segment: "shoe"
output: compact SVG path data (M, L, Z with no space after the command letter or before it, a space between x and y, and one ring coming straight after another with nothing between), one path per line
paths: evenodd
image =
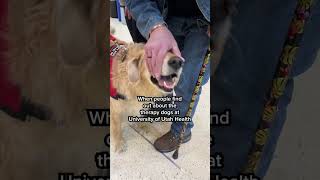
M15 112L11 110L7 107L1 107L0 110L4 111L5 112L12 117L18 119L22 121L26 121L28 116L31 116L36 118L40 120L49 120L51 116L52 113L51 112L48 108L42 105L35 103L32 102L26 99L23 99L21 105L20 111L16 112Z
M179 143L179 137L174 136L174 134L170 131L164 135L156 140L154 143L154 146L156 150L162 153L165 153L173 151L176 149ZM182 143L186 143L186 142L190 141L191 137L191 133L187 135L184 136Z

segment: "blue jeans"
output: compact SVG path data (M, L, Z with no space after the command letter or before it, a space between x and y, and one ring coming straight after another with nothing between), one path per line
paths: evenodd
M186 115L194 88L204 59L209 46L209 38L207 34L208 26L202 19L194 18L168 17L166 20L168 27L174 36L178 44L181 51L182 55L185 59L185 63L183 69L180 80L175 90L177 96L182 96L184 101L177 103L178 108L180 111L180 117L184 117ZM171 126L171 132L178 135L181 130L182 126L182 122L173 122ZM210 65L208 65L204 76L203 84L209 81L210 75ZM188 122L185 134L186 135L190 134L193 126L193 122ZM199 100L199 95L195 102L195 106L193 109L192 118Z
M239 1L239 13L233 20L233 26L231 38L226 45L224 54L218 69L211 83L214 93L211 94L213 111L218 112L222 112L226 109L231 109L231 125L227 127L213 127L215 142L213 153L221 152L224 156L224 168L220 169L214 169L213 173L219 173L226 176L236 176L246 166L249 151L254 141L256 129L261 117L266 95L269 91L278 60L296 4L296 1L286 0L281 1L275 0L265 1L249 0L247 1ZM280 98L279 106L279 110L272 125L270 135L265 146L261 161L259 165L257 174L260 178L264 177L268 169L274 153L281 131L286 119L286 111L292 97L294 77L304 72L311 67L315 59L317 51L320 46L320 37L318 34L318 28L320 25L320 5L319 1L315 1L316 5L312 9L312 17L306 26L304 38L296 58L291 76L293 78L288 82L284 96Z

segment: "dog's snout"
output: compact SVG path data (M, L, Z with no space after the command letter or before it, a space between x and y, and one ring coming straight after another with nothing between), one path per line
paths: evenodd
M168 65L172 68L176 70L180 69L182 67L183 63L183 61L179 58L175 57L177 58L173 58L168 61Z

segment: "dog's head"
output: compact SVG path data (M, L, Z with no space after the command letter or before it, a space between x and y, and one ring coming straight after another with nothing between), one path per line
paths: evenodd
M145 61L144 52L144 44L131 44L126 46L127 50L126 54L120 58L116 58L116 61L113 66L113 79L115 82L115 87L119 90L125 95L138 96L164 96L172 93L174 88L177 84L179 80L181 72L182 72L183 60L170 52L166 54L162 68L161 75L160 79L158 80L151 75L148 69Z

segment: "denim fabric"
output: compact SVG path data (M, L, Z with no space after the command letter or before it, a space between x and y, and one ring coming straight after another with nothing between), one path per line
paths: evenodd
M210 22L211 10L211 4L210 6L211 0L196 0L197 3L200 10L207 21Z
M151 2L146 3L151 7L143 7L149 9L148 11L153 11L154 14L162 14L169 29L174 36L178 44L182 54L186 61L185 62L180 80L175 90L177 96L183 96L183 101L177 104L180 111L180 116L184 117L188 109L191 98L199 73L203 61L209 46L209 38L207 34L208 25L204 18L205 17L194 18L172 17L166 17L167 12L165 2L167 2L163 0L157 3ZM140 18L147 17L151 14L144 14L140 11L134 12L142 7L143 3L127 0L127 6L136 18L136 28L135 26L133 21L129 21L129 29L135 40L139 42L143 41L139 33L134 29L138 28L141 34L147 39L146 35L145 26L140 24L146 23L148 21L139 19ZM203 14L209 15L209 7L210 1L205 1L197 0L199 7L206 7L200 10L205 13ZM182 127L182 123L172 123L171 130L177 137ZM204 76L203 85L210 79L210 66L209 64ZM193 122L189 122L187 126L185 134L189 134L193 126ZM199 100L199 95L195 102L195 105L193 109L192 116L193 117L196 108ZM155 19L153 17L148 19ZM199 94L201 93L201 88Z
M204 59L209 46L209 38L207 32L208 26L204 23L204 20L195 18L193 19L188 18L173 17L169 17L167 20L168 27L173 34L178 44L181 51L182 55L185 59L185 62L180 80L175 90L177 96L182 96L184 100L180 103L177 103L181 118L185 116L188 109L192 94ZM180 131L183 123L179 123L175 122L177 123L172 123L171 130L176 136ZM210 76L210 65L208 65L204 77L203 84L207 83ZM187 128L185 132L186 134L190 133L193 126L193 122L189 122L191 123L187 123ZM199 95L195 103L195 108L193 109L192 116L193 116L199 99Z
M213 153L220 152L224 154L224 169L214 169L213 172L228 176L238 175L246 164L249 151L254 139L256 129L261 117L266 95L269 91L278 60L296 4L296 1L286 0L279 1L275 0L266 1L250 0L239 2L239 13L233 20L233 26L231 38L226 45L224 54L215 76L211 81L212 89L213 93L211 95L213 108L215 112L222 112L226 109L231 109L232 118L230 127L213 127L215 142ZM316 5L313 8L312 18L306 26L305 35L293 67L292 78L306 71L313 63L320 45L320 36L318 35L320 24L319 1L315 1ZM271 134L265 147L257 175L263 178L267 171L273 156L280 133L286 119L286 110L291 99L293 88L293 79L291 79L287 86L285 94L280 100L279 109L274 123L271 128Z
M146 43L146 39L142 36L138 29L136 25L136 21L135 20L131 18L132 19L128 19L126 16L126 23L131 36L133 40L133 42L138 43Z
M147 39L148 39L149 33L152 28L153 27L158 24L164 23L167 17L167 12L168 12L166 0L126 0L126 5L131 13L137 24L137 27L142 35ZM197 0L197 3L199 8L203 14L207 21L210 21L210 0Z

